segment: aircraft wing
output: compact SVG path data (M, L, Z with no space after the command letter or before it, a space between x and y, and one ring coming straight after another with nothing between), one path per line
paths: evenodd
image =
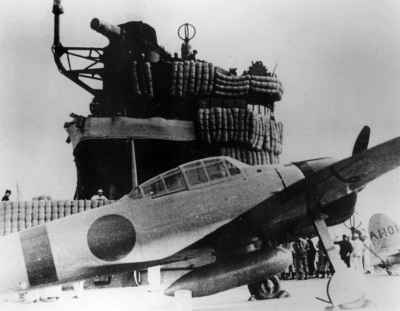
M320 204L325 205L330 203L346 195L363 187L368 183L400 165L400 137L399 137L358 153L350 157L335 163L317 172L313 177L311 175L307 185L312 186L312 194L314 198L318 199Z

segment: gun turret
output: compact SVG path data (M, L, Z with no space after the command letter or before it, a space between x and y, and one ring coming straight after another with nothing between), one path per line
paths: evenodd
M131 64L135 61L141 63L144 61L152 63L158 62L167 53L157 43L157 37L154 28L140 21L130 22L119 25L113 25L94 17L90 24L91 28L109 39L109 45L103 48L85 47L65 47L61 44L60 37L60 15L64 13L63 7L61 5L61 0L54 0L53 6L54 22L54 42L52 48L56 64L60 72L68 78L95 96L96 101L101 102L106 102L114 107L116 102L128 102L132 92L131 81ZM77 63L75 59L85 59L89 65L79 68L74 68ZM95 83L87 83L91 80L103 81L102 88L94 88L99 85Z
M102 21L97 18L94 18L91 22L90 27L94 30L108 38L111 41L117 39L121 39L121 38L123 31L121 27L110 24Z
M116 26L103 21L95 17L91 22L90 26L94 30L108 38L111 44L106 48L109 49L111 54L120 55L126 52L135 60L142 60L142 54L144 54L146 59L144 60L151 62L158 62L160 59L160 55L164 54L164 50L158 46L156 33L154 28L142 22L130 22Z

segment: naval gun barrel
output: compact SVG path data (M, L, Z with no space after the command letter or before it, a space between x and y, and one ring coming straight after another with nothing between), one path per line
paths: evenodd
M122 28L100 20L101 19L95 18L90 22L90 27L94 30L108 38L110 41L121 38L122 32Z

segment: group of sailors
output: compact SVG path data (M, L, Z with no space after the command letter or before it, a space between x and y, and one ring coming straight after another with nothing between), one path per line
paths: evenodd
M299 237L296 241L291 243L289 247L292 252L293 262L281 275L281 279L291 279L306 280L310 278L321 278L330 277L334 272L333 266L330 263L325 249L319 239L316 244L308 237L303 238ZM373 248L371 241L364 230L359 233L354 233L351 237L343 233L341 242L337 236L334 242L336 250L337 250L341 258L348 268L351 267L358 270L362 273L371 273L370 260L371 252Z
M186 60L188 61L192 61L196 62L200 60L197 60L196 58L196 54L197 56L198 52L197 50L193 50L193 52L191 52L187 55ZM179 61L183 61L183 59L179 57L177 51L176 53L175 51L174 56L171 60L172 62ZM203 61L199 61L201 62L203 62Z

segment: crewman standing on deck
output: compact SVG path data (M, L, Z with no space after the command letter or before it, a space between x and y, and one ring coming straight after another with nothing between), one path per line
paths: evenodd
M103 191L104 190L100 189L99 188L98 193L97 195L92 196L91 200L107 200L107 198L103 195Z
M307 254L308 255L309 246L306 240L300 237L299 237L293 245L295 255L296 267L297 267L298 279L301 280L308 279Z

